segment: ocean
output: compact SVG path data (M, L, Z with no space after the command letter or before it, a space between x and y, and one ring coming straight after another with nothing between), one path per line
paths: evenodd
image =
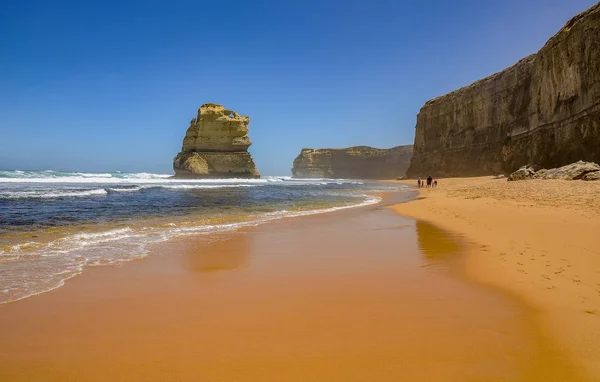
M379 201L378 193L408 190L405 186L398 184L339 179L294 179L286 176L255 179L175 179L165 174L111 172L99 173L9 170L0 172L0 303L12 302L58 288L67 280L83 272L89 267L117 264L146 257L152 245L182 235L204 235L256 225L277 219L290 218L373 204Z

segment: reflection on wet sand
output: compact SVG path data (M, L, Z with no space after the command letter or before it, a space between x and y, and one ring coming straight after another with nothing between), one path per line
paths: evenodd
M419 248L422 253L427 260L447 260L458 254L461 249L460 238L455 234L444 231L429 223L424 221L416 220L416 229Z
M231 270L245 267L247 265L249 253L249 240L248 236L244 234L239 234L233 240L231 236L214 238L208 243L204 240L188 240L182 243L181 250L185 260L193 271L205 273Z

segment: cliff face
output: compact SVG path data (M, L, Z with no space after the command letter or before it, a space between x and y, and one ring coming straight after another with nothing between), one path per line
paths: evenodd
M412 145L400 146L389 149L380 149L364 146L360 146L343 149L302 149L300 154L294 159L292 172L294 177L303 178L335 178L358 179L392 179L404 175L409 164L412 153Z
M557 167L580 160L600 162L600 2L572 19L535 54L523 59L508 69L478 81L466 87L429 101L422 107L417 118L413 158L407 174L412 177L431 175L440 176L470 176L512 172L527 163L542 167Z
M248 178L256 178L260 176L252 158L247 150L251 144L248 134L249 117L241 116L234 111L226 109L220 105L207 103L200 107L196 118L192 119L183 141L182 150L174 159L173 167L177 176L204 178L229 178L233 177Z

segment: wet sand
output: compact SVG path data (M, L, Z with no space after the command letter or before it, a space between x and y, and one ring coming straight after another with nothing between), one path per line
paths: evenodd
M469 247L464 241L425 222L403 217L382 205L279 221L231 233L189 237L160 244L147 259L119 266L90 269L54 291L0 307L0 380L155 381L173 380L214 381L387 381L410 380L445 381L553 381L578 380L577 371L538 329L537 311L512 295L462 278L461 271Z
M541 330L555 339L564 357L569 357L587 372L589 380L600 380L600 243L597 236L600 231L600 182L541 180L510 182L483 177L479 178L441 179L437 189L422 189L418 200L396 206L395 210L404 215L427 221L462 234L468 240L476 244L466 257L465 270L470 278L508 291L523 298L527 304L536 307Z

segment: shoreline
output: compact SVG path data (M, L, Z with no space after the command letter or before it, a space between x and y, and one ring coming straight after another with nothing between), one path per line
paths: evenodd
M10 262L22 256L33 256L40 259L39 252L53 253L60 246L67 246L70 252L86 249L88 245L103 244L110 245L121 243L121 248L114 248L113 252L125 252L120 256L109 259L87 255L78 263L70 265L68 269L59 269L61 277L54 279L51 284L40 286L39 290L24 292L20 290L13 292L16 288L12 285L6 286L4 297L0 295L0 305L16 302L61 288L69 280L82 274L92 268L100 266L111 266L144 259L148 256L152 246L157 244L184 236L203 235L233 231L256 226L283 219L324 214L338 211L363 207L379 203L382 197L379 193L353 194L357 201L349 204L322 206L309 209L293 209L268 212L258 212L221 217L200 216L201 220L194 220L192 215L186 216L140 218L125 222L113 222L102 224L91 224L80 226L63 226L48 228L38 231L27 231L8 234L7 242L0 249L0 264ZM121 251L126 245L127 251ZM22 249L29 251L23 254ZM37 264L30 264L31 268Z
M133 379L158 380L177 378L184 380L278 380L299 381L321 379L346 381L411 379L436 381L491 380L564 380L575 373L573 366L552 349L536 328L531 308L501 291L481 286L451 274L463 255L460 238L424 222L401 217L385 206L400 202L398 194L377 205L293 219L283 219L229 233L181 238L158 244L149 258L115 267L99 267L73 279L57 290L15 303L0 305L0 375L9 380L30 380L43 375L45 380L129 380Z
M419 197L413 201L393 206L394 211L402 215L430 222L441 228L456 232L474 244L468 252L464 264L465 276L477 282L504 290L519 297L535 309L542 330L557 341L557 348L564 352L592 378L600 378L600 248L595 235L600 224L600 184L592 182L539 180L533 181L508 182L504 179L495 180L490 177L440 179L438 188L424 188L419 190ZM405 184L414 185L412 181L401 181Z

